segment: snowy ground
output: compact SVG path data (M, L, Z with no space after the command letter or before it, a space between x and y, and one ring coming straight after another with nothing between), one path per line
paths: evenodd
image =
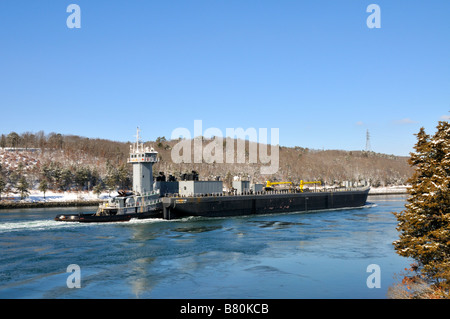
M58 202L79 201L102 200L106 200L114 196L119 195L115 192L108 193L106 192L102 193L98 196L92 192L85 191L81 192L74 191L64 192L47 191L45 194L45 200L43 193L37 190L32 190L27 198L22 201L29 202ZM408 186L390 186L388 187L383 187L371 188L369 194L402 194L406 193ZM20 201L20 194L6 193L8 194L2 194L1 200L7 200Z
M407 193L407 188L408 190L409 186L401 185L403 186L395 186L371 188L369 192L369 194L402 194Z
M114 192L108 193L102 193L98 195L91 192L83 191L85 192L68 191L70 192L63 192L47 191L45 194L45 199L43 193L37 190L32 190L27 198L22 201L27 202L57 202L80 201L101 200L107 199L118 194ZM7 200L20 201L20 194L6 193L8 194L2 194L2 200Z

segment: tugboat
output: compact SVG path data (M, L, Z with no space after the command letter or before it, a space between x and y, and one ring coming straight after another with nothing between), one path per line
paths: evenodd
M55 217L55 221L80 222L119 222L128 221L134 218L141 219L162 217L162 203L159 191L153 189L153 183L152 168L154 163L158 162L157 153L153 148L144 147L139 137L139 128L137 128L136 143L130 146L130 153L127 162L133 165L133 192L119 191L118 196L111 198L108 202L100 204L95 213L72 214L60 214Z

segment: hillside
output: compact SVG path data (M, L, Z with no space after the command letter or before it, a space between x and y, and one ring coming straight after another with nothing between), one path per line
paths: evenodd
M24 182L29 189L37 189L41 187L47 190L98 190L124 188L130 187L131 175L130 166L126 164L130 143L120 142L53 133L46 135L42 131L35 134L27 132L20 135L13 132L0 137L0 193L17 192ZM401 185L405 183L413 172L407 162L409 158L363 151L315 150L299 147L279 147L279 170L273 175L261 175L260 169L263 163L249 163L249 142L245 141L245 163L205 163L174 163L172 159L172 150L179 141L167 141L163 136L154 141L149 141L144 144L157 150L160 162L154 165L154 175L163 172L177 177L182 173L197 171L203 180L220 177L228 187L235 175L262 183L267 180L280 181L320 180L328 185L338 184L344 181L360 182L367 181L373 186ZM212 141L200 138L203 148ZM224 140L222 150L225 155L226 143ZM234 140L235 150L238 143ZM260 145L252 145L259 149Z

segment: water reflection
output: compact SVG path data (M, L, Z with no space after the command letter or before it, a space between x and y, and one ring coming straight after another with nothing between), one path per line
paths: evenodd
M203 225L197 226L193 225L195 226L190 226L174 228L173 231L177 232L188 233L200 233L212 231L217 230L222 228L222 226L209 226Z
M254 220L256 221L250 221L249 224L253 224L261 228L268 228L281 229L285 229L293 226L297 226L308 225L307 223L299 222L280 221L276 220L263 221L259 220Z

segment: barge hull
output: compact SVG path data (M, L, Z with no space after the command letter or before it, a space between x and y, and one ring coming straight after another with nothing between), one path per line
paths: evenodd
M304 212L309 211L360 207L365 205L368 196L369 188L364 190L319 192L291 193L251 195L216 196L202 197L168 197L162 198L163 204L163 218L168 219L180 218L188 216L220 217L237 216L291 212Z

